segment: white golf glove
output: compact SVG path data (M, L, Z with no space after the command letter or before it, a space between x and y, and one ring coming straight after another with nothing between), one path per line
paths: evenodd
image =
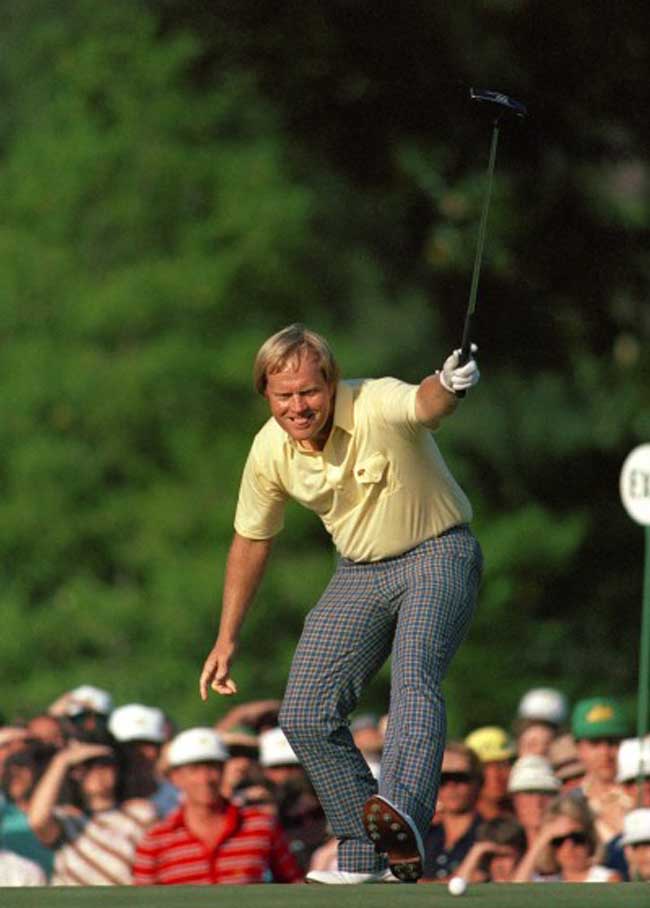
M468 390L478 383L480 376L478 365L473 357L478 349L475 344L471 344L470 353L470 359L464 365L459 366L461 350L457 348L445 361L443 367L439 374L440 381L444 388L452 393Z

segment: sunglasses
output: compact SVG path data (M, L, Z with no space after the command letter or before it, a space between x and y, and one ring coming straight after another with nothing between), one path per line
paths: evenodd
M441 786L451 783L458 784L469 784L473 779L470 773L460 771L442 772L441 775L440 782Z
M587 836L581 832L571 832L566 835L555 837L551 839L551 845L556 848L561 847L566 841L570 841L575 845L586 845L588 841Z

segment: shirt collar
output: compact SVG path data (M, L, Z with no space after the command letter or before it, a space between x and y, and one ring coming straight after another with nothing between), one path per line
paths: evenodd
M354 401L352 389L345 383L341 381L337 385L334 416L334 425L351 434L354 428Z

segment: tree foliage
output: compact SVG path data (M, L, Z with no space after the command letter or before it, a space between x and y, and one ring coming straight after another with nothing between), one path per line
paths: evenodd
M476 324L484 382L438 434L444 454L474 503L487 568L477 618L447 682L453 732L487 721L507 722L521 693L532 684L556 684L573 697L601 691L635 695L642 541L617 502L618 469L631 446L648 437L648 192L645 48L637 6L625 3L616 18L602 1L578 9L534 2L432 5L221 3L70 0L63 9L41 0L5 5L0 74L7 103L0 115L0 333L4 344L0 370L3 519L0 523L3 712L35 711L71 685L87 681L108 686L118 699L160 703L182 722L207 721L229 704L201 705L196 695L197 672L213 635L239 474L252 434L267 414L249 386L254 350L270 332L298 318L331 336L347 375L395 374L413 382L438 365L460 334L483 191L491 122L467 100L467 83L504 89L530 103L531 120L502 136ZM294 508L244 635L237 675L244 698L281 693L302 618L328 580L334 556L315 518ZM386 705L386 672L367 696L380 709ZM626 92L613 77L624 54Z

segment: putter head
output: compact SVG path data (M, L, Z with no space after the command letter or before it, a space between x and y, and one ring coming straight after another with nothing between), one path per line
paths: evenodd
M527 109L524 104L498 91L486 90L482 90L470 88L470 98L477 101L486 102L498 106L497 118L507 114L523 118L527 116Z

